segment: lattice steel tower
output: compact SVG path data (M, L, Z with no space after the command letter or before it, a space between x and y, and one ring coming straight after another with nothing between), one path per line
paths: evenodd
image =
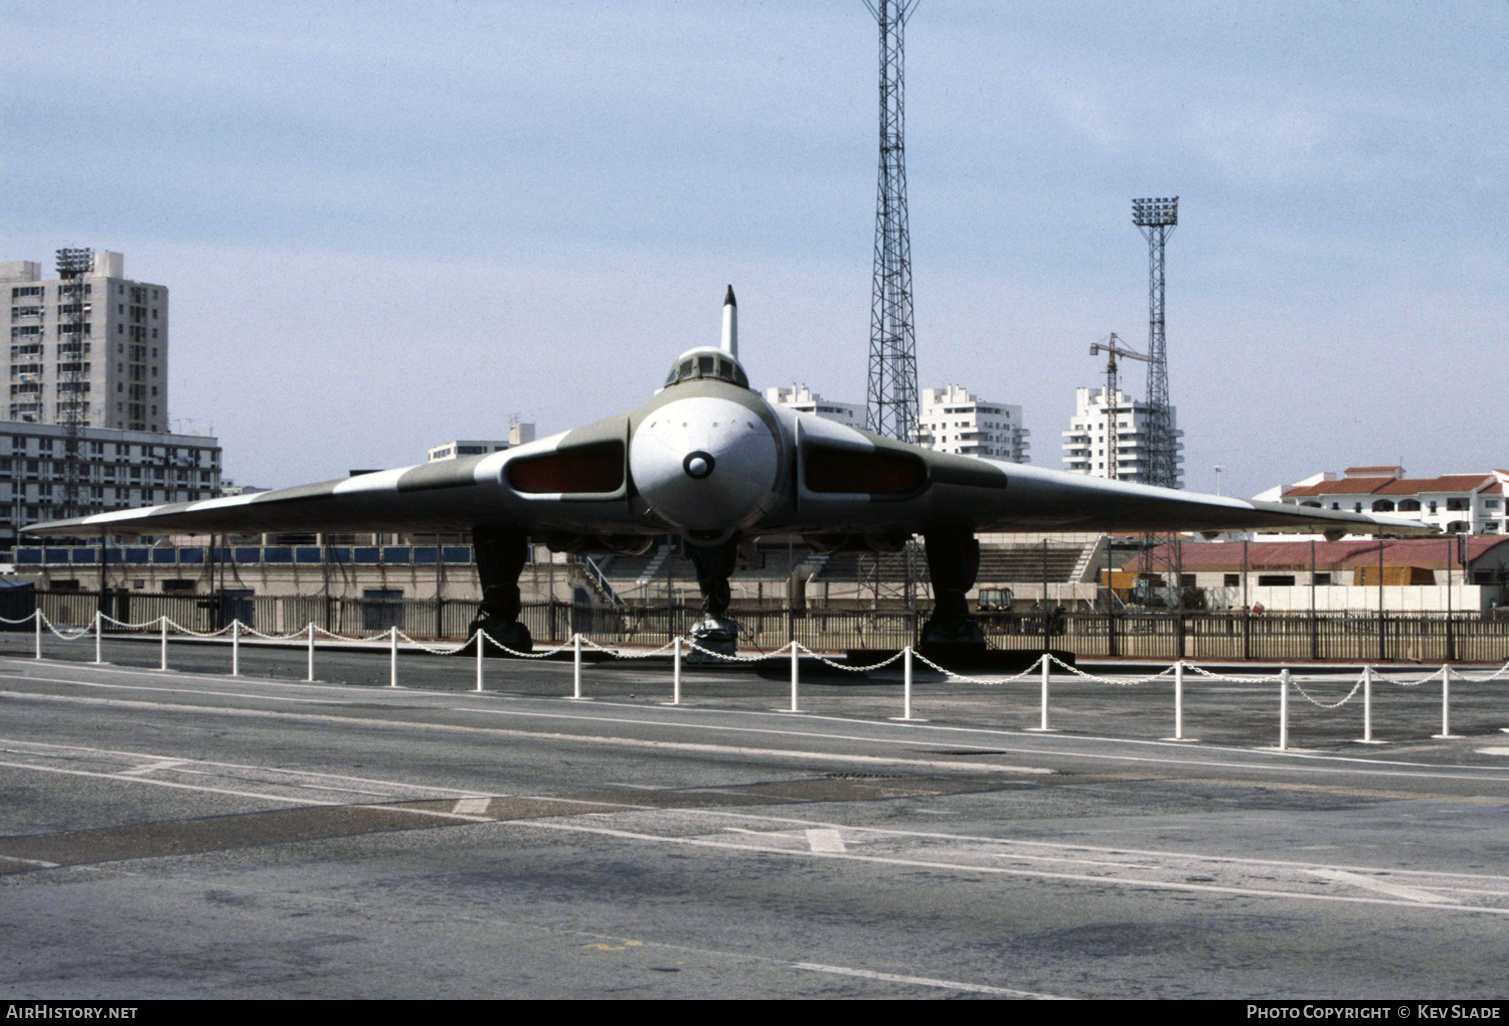
M56 345L58 354L55 399L55 420L65 427L63 462L63 493L61 519L86 515L91 511L84 497L84 470L81 449L82 434L89 421L88 401L83 399L89 376L85 359L90 347L86 340L92 302L86 277L94 268L93 250L67 247L56 252L56 267L62 283L59 288L59 320ZM40 419L47 420L45 406Z
M1149 302L1150 318L1148 352L1148 484L1173 488L1179 485L1177 446L1170 409L1165 340L1165 242L1177 225L1178 197L1133 199L1133 222L1147 240L1149 249Z
M899 439L912 441L918 418L918 396L903 131L904 127L903 98L904 73L903 30L918 0L864 0L878 24L880 45L879 108L880 141L867 403L867 425L872 432Z

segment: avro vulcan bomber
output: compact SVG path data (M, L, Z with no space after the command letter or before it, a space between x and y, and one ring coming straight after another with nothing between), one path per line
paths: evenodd
M979 568L979 532L1219 532L1237 530L1411 535L1435 532L1414 522L1383 516L1243 500L1133 484L930 450L773 405L751 388L738 356L735 300L731 286L725 298L722 345L692 348L677 357L659 392L637 409L508 450L255 494L107 513L33 526L30 533L51 536L306 532L310 531L471 532L483 595L477 626L510 647L528 649L518 583L531 537L557 551L642 553L658 535L679 534L696 569L707 618L697 636L705 644L732 651L729 580L741 539L797 534L816 550L896 551L917 534L923 538L936 602L923 643L980 642L965 599Z

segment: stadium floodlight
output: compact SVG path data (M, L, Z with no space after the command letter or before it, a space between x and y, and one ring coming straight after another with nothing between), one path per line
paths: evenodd
M1139 227L1177 226L1178 196L1173 197L1133 199L1133 224Z

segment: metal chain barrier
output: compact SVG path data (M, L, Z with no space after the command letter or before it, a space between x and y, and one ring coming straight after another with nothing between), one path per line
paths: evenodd
M535 659L542 659L566 650L572 646L570 642L564 643L549 651L537 653L527 653L514 650L498 641L484 631L479 630L478 635L488 643L516 658Z
M687 638L685 643L689 651L697 651L724 661L751 663L773 658L789 658L789 650L791 643L771 653L764 653L753 656L730 656L704 648Z
M402 631L398 631L396 637L401 639L414 649L430 654L442 656L452 656L460 653L467 648L470 643L470 639L454 648L446 649L431 647L412 638Z
M181 633L196 637L205 638L211 638L219 636L232 630L234 623L223 627L218 630L209 632L200 632L168 620L168 623L171 628Z
M640 659L653 657L671 650L676 641L670 641L655 649L641 652L626 652L620 649L609 648L599 644L584 636L582 640L584 646L601 651L620 659Z
M838 669L856 673L866 672L884 667L903 658L905 650L899 651L891 657L873 665L860 667L852 666L827 658L799 643L792 642L797 645L800 652L804 652L809 656L826 665ZM772 653L770 657L790 658L788 656L781 656L777 653ZM914 658L920 658L914 650L913 651Z
M159 617L152 620L139 623L129 623L118 620L107 614L99 614L102 621L114 625L119 628L129 630L142 630L159 626L163 617Z
M333 640L352 642L370 642L389 639L390 631L386 629L375 634L367 636L343 636L329 631L316 625L313 630L318 634L322 634Z
M1204 669L1192 663L1185 663L1185 669L1207 679L1225 682L1242 684L1259 683L1279 683L1283 678L1282 673L1273 675L1259 675L1237 676L1218 674Z
M63 632L71 629L66 626L61 630L55 625L44 614L40 614L42 618L42 623L52 634L65 641L71 641L78 640L93 633L93 625L75 628L71 634Z
M1062 661L1055 656L1049 655L1047 657L1055 664L1071 675L1090 681L1122 687L1133 686L1154 681L1174 673L1174 667L1172 666L1152 676L1132 678L1117 678L1094 675L1079 669ZM1041 667L1039 662L1033 669ZM1189 668L1189 664L1184 664Z
M1311 695L1298 680L1291 677L1291 683L1302 696L1313 705L1324 710L1331 710L1339 708L1344 705L1354 697L1362 687L1364 681L1360 676L1349 692L1340 700L1334 703L1323 703Z
M1402 687L1418 687L1439 677L1442 671L1437 670L1424 677L1410 680L1389 677L1383 674L1373 667L1372 674L1374 679Z
M307 629L302 628L298 631L280 635L265 634L246 624L242 623L240 627L243 637L250 636L272 641L285 641L304 638Z
M957 673L941 666L914 651L913 658L954 680L957 680L985 685L995 685L1009 683L1021 679L1038 672L1042 662L1041 658L1030 667L1022 672L1011 677L997 678L979 678Z

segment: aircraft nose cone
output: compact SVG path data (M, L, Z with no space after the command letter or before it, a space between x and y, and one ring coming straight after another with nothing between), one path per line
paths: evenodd
M683 462L683 468L686 475L696 480L700 480L709 476L714 469L715 459L711 454L700 450L688 454Z
M630 445L630 469L639 494L657 514L683 531L715 534L734 531L745 525L773 492L780 466L780 453L773 433L755 412L731 400L705 396L674 401L653 412L638 426Z

